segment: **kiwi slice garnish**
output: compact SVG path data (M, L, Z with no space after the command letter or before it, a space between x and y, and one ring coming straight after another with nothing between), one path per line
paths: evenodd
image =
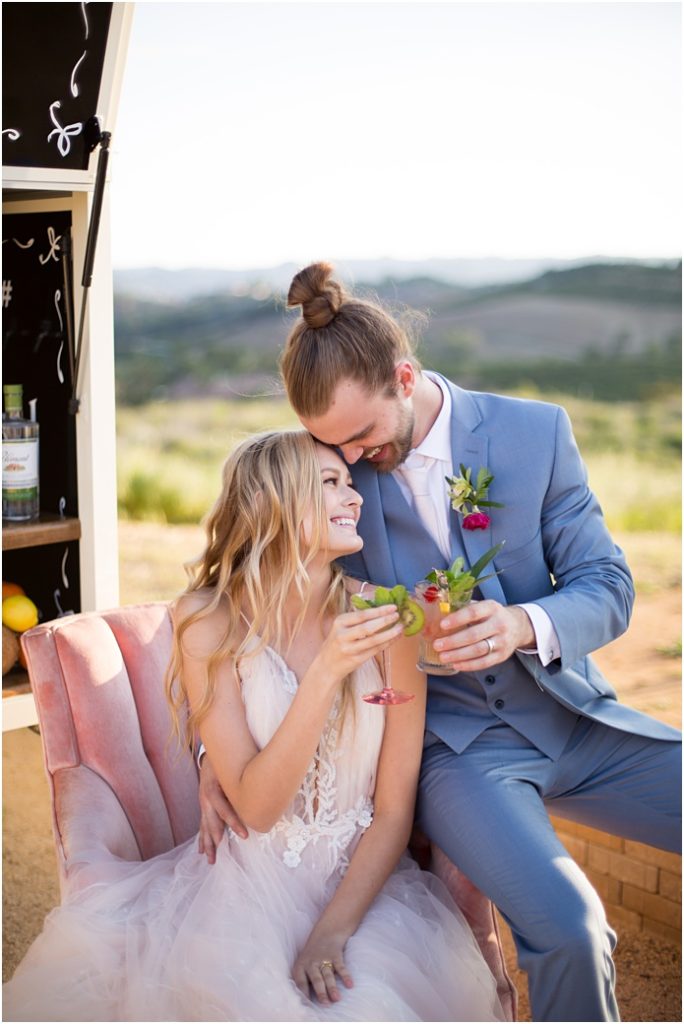
M396 603L405 636L412 636L418 633L424 625L425 617L422 609L418 603L408 596L408 590L402 585L397 585L393 589L378 586L373 599L364 598L356 594L351 596L351 605L359 610Z
M413 636L421 630L424 624L425 620L424 612L418 603L411 598L407 596L403 604L399 610L399 616L404 628L404 635L407 637Z

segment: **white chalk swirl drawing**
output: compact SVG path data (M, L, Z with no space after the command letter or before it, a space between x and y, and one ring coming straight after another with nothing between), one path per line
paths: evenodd
M9 141L17 141L21 136L20 130L14 128L2 129L2 136L8 135Z
M53 599L60 617L65 615L74 614L73 610L68 609L68 610L63 609L60 600L62 596L61 588L56 588L53 592ZM70 584L66 572L66 564L69 552L68 546L65 550L61 566L61 575L64 586L68 591Z
M31 248L35 242L34 238L29 239L28 242L22 242L16 238L12 238L11 241L18 247L25 250ZM6 244L11 239L2 239L2 245Z
M65 588L69 589L70 584L68 578L66 574L66 564L68 557L69 551L68 546L65 550L62 561L61 570L62 580Z
M61 366L61 358L64 346L64 339L63 335L64 331L63 326L63 321L60 309L59 302L61 298L61 293L60 289L55 290L54 302L59 322L62 339L57 356L56 366L57 368L57 375L60 383L64 384L64 375Z
M43 266L52 258L58 264L59 260L56 254L62 249L59 244L62 236L56 234L54 227L50 225L47 229L48 242L50 247L46 254L39 254L39 261Z
M87 55L87 51L85 50L73 68L70 81L70 86L72 97L79 97L79 88L75 76L80 65Z
M62 496L59 502L59 512L60 518L65 518L65 511L67 502L66 501L66 497Z
M71 137L75 137L81 133L83 129L83 122L76 122L66 126L62 126L57 119L54 111L61 108L61 102L57 100L50 104L50 116L55 127L47 136L47 141L50 142L53 136L57 135L57 145L61 156L65 157L69 154L71 147Z
M83 18L84 22L85 34L85 39L87 40L89 36L89 29L87 13L86 9L87 5L87 2L82 2L80 5Z

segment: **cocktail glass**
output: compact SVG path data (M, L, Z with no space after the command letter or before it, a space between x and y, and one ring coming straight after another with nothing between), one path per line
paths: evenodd
M362 699L369 704L378 705L397 705L409 702L414 699L415 695L401 691L395 691L391 684L390 658L386 650L383 657L384 679L383 689L363 695Z
M420 670L433 675L448 676L458 674L458 670L447 664L443 663L434 647L434 640L445 635L439 625L444 616L467 605L472 597L472 592L464 595L459 599L450 598L449 592L428 581L422 581L414 587L414 597L423 611L425 622L420 636L419 653L417 666Z

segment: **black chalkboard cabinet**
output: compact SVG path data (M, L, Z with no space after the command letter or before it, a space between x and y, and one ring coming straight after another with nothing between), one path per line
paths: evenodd
M32 3L10 2L3 6L3 117L3 165L88 170L92 137L89 127L90 119L98 114L98 104L112 9L112 3Z
M3 579L20 584L38 607L42 622L75 612L114 607L118 602L118 574L112 277L109 238L109 183L105 184L91 287L84 291L82 283L88 233L92 217L99 149L103 131L115 138L115 116L132 16L133 4L75 3L3 4L3 220L2 229L3 381L23 385L25 402L35 398L40 432L40 515L37 521L3 524ZM3 677L3 730L36 722L27 676L15 669ZM83 319L81 363L75 387L74 345ZM74 389L80 404L74 412Z

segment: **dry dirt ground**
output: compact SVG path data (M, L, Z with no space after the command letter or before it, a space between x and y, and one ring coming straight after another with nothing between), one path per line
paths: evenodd
M59 900L47 785L43 772L40 739L35 731L25 729L5 734L3 749L3 806L4 828L3 875L3 979L7 979L39 930L45 915ZM680 699L681 662L676 646L681 634L681 597L678 555L664 550L656 535L638 540L627 538L622 541L636 574L639 596L629 633L596 654L597 661L617 688L621 700L676 726L681 722ZM681 1021L681 949L662 940L620 928L617 953L618 995L623 1021ZM169 528L161 545L158 525L122 524L122 603L168 597L183 587L183 574L179 569L167 570L162 556L158 569L145 568L141 553L173 548L175 567L195 552L201 535L194 528ZM503 935L509 964L520 993L520 1020L530 1020L524 973L515 970L515 956L510 935Z

